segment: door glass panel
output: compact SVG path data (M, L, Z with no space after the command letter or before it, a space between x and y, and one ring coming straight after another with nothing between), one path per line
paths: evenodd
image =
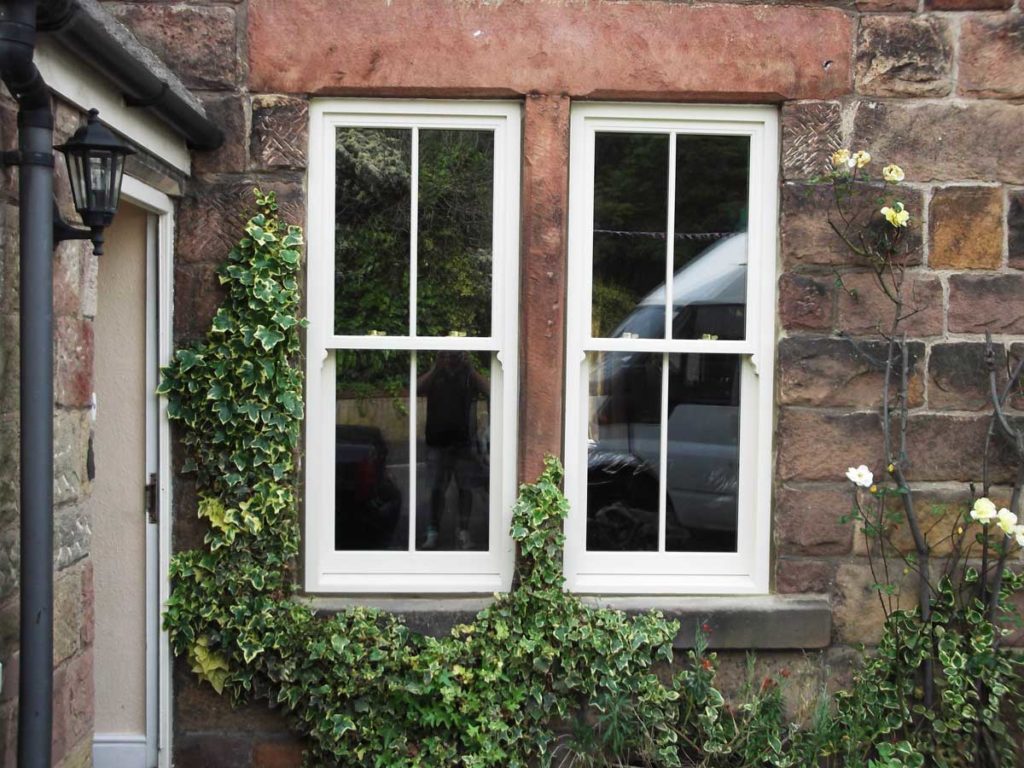
M592 336L597 337L664 338L666 261L667 195L669 136L655 134L596 133L595 140L592 316Z
M490 335L492 263L494 133L486 131L421 129L419 135L417 334L423 336L460 335L486 337Z
M731 355L698 354L671 354L669 358L666 535L666 550L671 551L705 551L736 552L737 495L739 472L740 356Z
M339 550L404 550L408 548L409 478L409 412L408 387L410 372L410 354L406 352L339 350L336 354L335 500L335 548Z
M659 476L661 431L662 354L591 353L586 356L590 373L588 405L589 418L587 512L587 549L593 551L652 551L658 549L659 513Z
M339 128L336 135L335 252L335 287L334 332L345 335L364 335L374 333L405 336L409 331L410 212L411 200L411 129Z
M417 353L417 485L416 534L417 550L487 551L489 546L490 414L490 385L493 355L483 352L441 351Z
M747 270L747 233L750 141L747 136L718 136L678 135L676 150L676 179L673 308L673 339L744 339Z

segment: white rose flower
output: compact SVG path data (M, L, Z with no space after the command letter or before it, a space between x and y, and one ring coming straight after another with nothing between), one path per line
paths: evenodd
M989 499L985 497L981 497L975 501L974 505L970 513L970 517L974 520L986 525L997 516L997 510L995 504Z
M862 487L869 488L873 485L873 475L866 465L863 464L857 467L850 467L846 473L846 477L855 484Z
M1024 548L1024 524L1019 524L1014 526L1013 534L1015 538L1016 542L1018 546Z
M1017 522L1017 516L1007 508L1001 508L997 514L997 523L1000 529L1007 535L1013 535Z

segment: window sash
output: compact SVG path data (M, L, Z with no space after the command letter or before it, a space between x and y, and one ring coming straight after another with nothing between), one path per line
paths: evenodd
M516 478L518 351L517 342L520 104L504 102L463 102L333 99L314 101L311 106L308 233L307 330L307 387L304 579L308 593L489 593L510 587L515 549L509 535ZM491 302L491 335L487 337L416 336L416 216L412 216L409 336L334 334L335 135L339 127L468 129L494 131L494 155ZM333 507L335 488L334 426L335 420L335 350L409 350L414 361L417 351L465 350L492 353L490 407L491 434L488 551L335 551ZM410 369L410 476L416 472L416 421L415 368ZM418 161L413 151L412 212L416 212ZM410 527L415 519L415 509L410 505Z
M570 590L587 593L628 594L767 593L769 584L772 403L778 164L777 110L768 107L651 105L590 103L573 105L571 121L569 241L569 286L567 305L566 491L570 500L564 573ZM747 136L750 141L745 339L741 340L600 338L592 335L594 185L595 137L600 132ZM607 552L586 550L587 432L589 417L589 369L586 355L591 352L643 352L660 354L680 353L733 354L741 358L737 552ZM675 265L670 253L674 240L675 138L669 141L668 221L666 225L666 337L670 336L672 304L670 293ZM663 365L659 494L659 550L665 547L667 437L667 366Z

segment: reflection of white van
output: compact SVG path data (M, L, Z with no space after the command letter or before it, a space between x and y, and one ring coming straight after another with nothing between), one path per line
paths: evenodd
M669 360L666 497L666 544L671 549L734 551L737 511L740 359L737 355L671 354ZM643 353L607 353L591 374L591 441L588 462L588 549L648 549L657 528L662 354ZM672 332L674 338L742 339L744 334L747 254L747 233L740 233L715 242L674 274ZM660 337L664 324L665 291L663 285L646 296L615 331L612 336ZM645 532L623 530L636 524ZM634 544L624 546L623 538L632 539Z

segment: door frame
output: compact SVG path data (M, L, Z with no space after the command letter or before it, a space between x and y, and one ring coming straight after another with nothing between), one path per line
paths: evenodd
M146 522L146 638L146 730L144 742L136 735L100 734L94 740L111 758L118 759L118 755L131 761L114 763L125 768L171 768L171 653L168 633L163 630L160 618L169 595L169 566L171 551L171 499L170 434L166 400L155 396L160 368L170 363L172 349L174 202L168 195L132 176L125 175L122 182L121 199L147 212L146 243L146 307L145 358L147 399L145 416L146 434L146 483L151 472L156 474L156 522Z

